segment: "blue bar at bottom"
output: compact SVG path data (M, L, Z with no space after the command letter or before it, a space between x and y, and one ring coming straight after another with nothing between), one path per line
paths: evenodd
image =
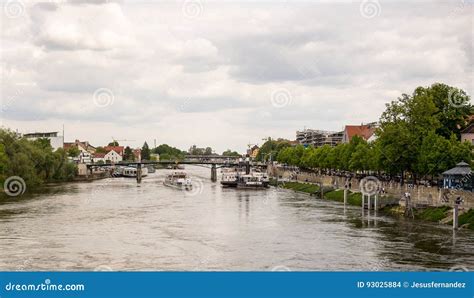
M439 297L474 298L473 286L474 272L0 272L0 298L21 297L115 297L225 297L352 297Z

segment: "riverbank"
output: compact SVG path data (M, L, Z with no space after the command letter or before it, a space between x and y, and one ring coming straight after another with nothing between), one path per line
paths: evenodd
M436 207L414 208L414 213L415 219L432 222L437 222L443 224L452 224L452 208L448 206L443 206L441 207ZM314 196L321 197L320 187L317 185L312 183L292 182L277 183L276 180L271 180L271 185L273 186L308 194ZM323 187L323 199L340 202L344 202L344 190L327 187ZM461 213L459 217L459 227L474 230L474 209L470 209ZM378 209L386 215L400 217L404 216L405 208L398 205L388 205ZM349 191L347 202L349 205L358 206L362 206L362 194L359 192Z

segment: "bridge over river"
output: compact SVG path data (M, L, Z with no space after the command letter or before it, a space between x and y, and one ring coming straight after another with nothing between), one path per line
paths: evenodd
M92 174L93 169L102 168L114 168L118 166L128 166L137 168L137 183L141 183L142 174L141 173L143 166L154 165L193 165L211 168L211 179L213 182L217 181L217 168L229 168L241 166L243 167L266 168L267 164L266 163L256 162L248 160L243 161L242 158L238 158L216 155L186 155L185 160L170 160L148 161L122 161L118 163L88 164L87 167L87 174Z

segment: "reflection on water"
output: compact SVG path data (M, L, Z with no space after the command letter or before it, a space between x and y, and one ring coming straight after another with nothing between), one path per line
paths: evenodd
M119 270L270 270L274 268L288 268L292 270L447 270L451 268L474 269L474 233L470 231L453 231L447 226L392 218L366 211L359 208L321 200L284 190L272 189L262 191L223 189L217 184L210 182L210 169L188 167L188 171L194 179L201 179L203 189L190 194L166 187L162 183L166 170L149 175L139 186L133 179L120 178L55 186L39 194L18 198L2 198L0 204L0 269L7 270Z

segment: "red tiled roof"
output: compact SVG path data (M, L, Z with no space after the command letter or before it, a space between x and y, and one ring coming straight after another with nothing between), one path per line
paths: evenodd
M463 133L474 133L474 123L471 123L470 125L460 132Z
M95 158L104 158L106 154L107 153L96 153L92 156Z
M106 150L104 151L108 152L112 151L112 150L116 152L120 155L122 156L124 151L124 146L107 146L103 148Z
M63 149L66 150L70 149L71 148L76 146L76 144L74 143L64 143L63 145Z
M361 137L366 140L367 140L373 135L375 131L375 127L372 125L346 125L345 128L345 134L347 135L347 139L350 141L356 135Z

